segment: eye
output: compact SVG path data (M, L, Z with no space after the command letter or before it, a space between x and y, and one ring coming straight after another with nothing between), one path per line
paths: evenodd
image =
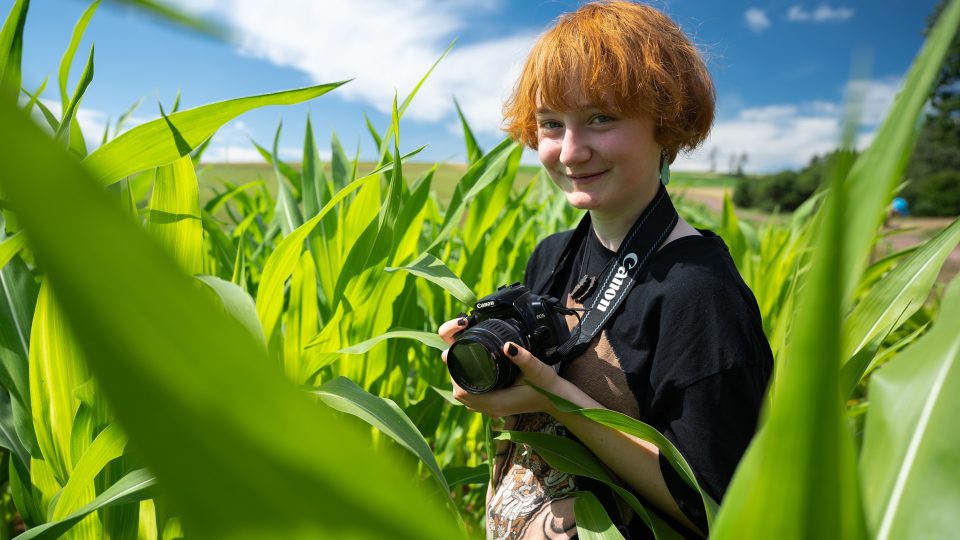
M539 122L539 126L541 130L549 130L558 129L562 127L561 123L555 120L548 119L544 119Z
M609 115L605 114L597 114L592 116L589 123L596 124L605 124L611 122L615 120L615 118Z

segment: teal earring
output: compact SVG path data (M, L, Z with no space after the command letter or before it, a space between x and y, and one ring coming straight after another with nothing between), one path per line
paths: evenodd
M660 167L660 179L663 185L665 186L669 183L670 179L669 161L668 160L665 152L661 154Z

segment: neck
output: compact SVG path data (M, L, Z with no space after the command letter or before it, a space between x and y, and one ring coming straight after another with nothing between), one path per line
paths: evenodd
M617 251L633 225L654 198L659 188L659 182L652 184L652 190L647 190L634 200L630 200L621 208L606 211L590 210L591 221L594 232L603 246L612 251Z

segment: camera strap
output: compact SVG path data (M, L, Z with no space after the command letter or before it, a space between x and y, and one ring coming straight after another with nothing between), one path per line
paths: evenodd
M571 336L555 353L565 362L575 359L584 353L593 339L598 335L603 327L617 311L646 268L651 257L659 248L678 222L679 217L664 186L660 184L657 194L630 229L617 251L614 263L601 279L579 323L571 332ZM544 290L550 290L561 269L570 261L591 230L589 212L581 221L567 243L553 272L547 281Z

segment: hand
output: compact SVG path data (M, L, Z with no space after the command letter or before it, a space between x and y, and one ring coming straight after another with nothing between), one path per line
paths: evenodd
M454 397L471 411L480 412L492 418L498 418L522 413L537 412L553 412L553 406L547 397L533 388L528 383L553 391L563 381L553 368L545 364L525 349L516 344L508 342L504 344L503 353L521 370L513 386L481 394L472 394L461 388L451 379ZM466 328L467 321L465 316L445 322L437 332L448 344L452 344L457 333ZM441 356L446 364L448 350L444 350Z

